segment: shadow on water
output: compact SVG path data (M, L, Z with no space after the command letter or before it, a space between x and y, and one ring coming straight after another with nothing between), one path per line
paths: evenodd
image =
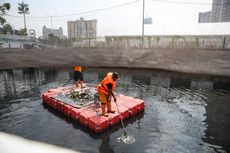
M72 119L71 118L66 116L62 113L58 112L60 111L55 110L49 106L45 105L47 104L42 104L43 108L47 110L51 113L63 120L67 123L70 124L72 124L74 128L78 129L88 134L93 138L96 139L101 139L102 136L101 133L97 133L93 132L87 127L83 126L79 121L76 121ZM128 124L131 124L142 118L143 118L144 113L143 111L138 114L127 120L124 120L124 124L125 128ZM120 130L122 127L120 123L119 123L115 125L106 130L106 132L102 132L103 135L103 133L110 134L115 132L116 131Z
M60 111L55 110L49 106L43 103L43 108L61 119L67 123L72 125L74 129L79 130L83 132L88 135L95 140L101 140L101 143L98 149L101 152L115 152L110 144L110 136L114 133L118 131L121 131L122 127L120 123L117 124L113 126L101 133L97 133L93 132L87 127L84 126L77 121L74 120L69 117L67 117L62 113L58 112ZM144 112L143 111L138 114L127 120L124 120L124 127L127 127L128 125L138 121L143 118L144 114ZM131 134L130 132L129 134Z
M55 88L62 85L74 76L71 68L48 69L50 68L38 69L31 68L27 69L20 69L0 71L0 130L27 138L57 145L84 152L230 152L230 135L229 131L230 127L230 111L229 113L230 105L229 101L230 97L230 79L225 77L205 76L196 76L162 71L134 69L111 69L87 68L84 73L84 77L87 84L91 86L95 86L103 79L107 72L116 71L120 74L120 79L118 80L116 92L136 98L144 99L145 103L145 111L125 121L125 127L128 133L132 133L137 141L133 144L124 145L116 141L123 133L120 123L100 134L93 133L87 128L56 111L41 104L40 95L50 88Z

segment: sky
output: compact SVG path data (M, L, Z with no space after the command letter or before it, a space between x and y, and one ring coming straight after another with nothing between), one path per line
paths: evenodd
M25 0L23 1L29 5L30 14L26 15L27 29L35 29L36 33L36 37L42 36L42 28L44 25L48 28L56 28L62 27L63 29L64 35L67 35L67 21L74 21L82 17L86 20L97 19L97 36L114 35L142 35L142 20L143 0ZM145 10L144 17L152 17L152 24L146 24L144 30L145 35L207 35L226 34L230 34L230 22L214 23L198 23L199 12L203 12L210 11L211 9L212 0L145 0ZM16 29L24 28L23 16L17 12L18 3L22 2L22 0L1 0L3 2L8 2L11 4L11 8L5 17L8 23L12 25Z

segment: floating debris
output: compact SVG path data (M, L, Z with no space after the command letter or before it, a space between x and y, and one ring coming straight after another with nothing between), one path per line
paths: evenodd
M78 88L73 88L66 92L58 94L55 98L64 102L68 104L75 105L73 106L79 107L83 107L95 102L94 98L95 93L97 93L97 90L96 92L95 88L86 87L82 89Z
M126 135L122 135L122 136L116 139L120 142L122 142L126 144L130 144L135 142L135 139L133 135L127 134Z
M87 89L85 90L71 90L69 94L69 98L70 98L76 101L76 100L85 101L92 101L94 98L94 94L89 90L91 89Z

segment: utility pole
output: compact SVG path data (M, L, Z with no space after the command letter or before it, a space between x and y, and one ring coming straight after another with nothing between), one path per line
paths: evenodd
M51 18L51 32L52 30L52 16L50 16Z
M13 41L15 38L15 29L13 24Z
M142 23L142 43L141 47L143 48L144 42L144 10L145 4L145 0L143 0L143 10Z

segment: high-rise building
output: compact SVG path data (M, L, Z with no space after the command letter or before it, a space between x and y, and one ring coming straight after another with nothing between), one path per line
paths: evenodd
M85 20L82 18L80 18L80 20L73 21L69 21L67 22L68 34L68 38L72 39L73 38L96 38L97 34L97 20Z
M199 21L197 22L202 23L219 22L230 22L230 0L213 0L212 9L212 10L207 12L199 13Z
M43 38L48 39L48 35L51 33L56 36L60 38L61 39L63 39L67 37L63 35L63 30L61 26L59 29L56 29L46 28L46 26L43 26Z

